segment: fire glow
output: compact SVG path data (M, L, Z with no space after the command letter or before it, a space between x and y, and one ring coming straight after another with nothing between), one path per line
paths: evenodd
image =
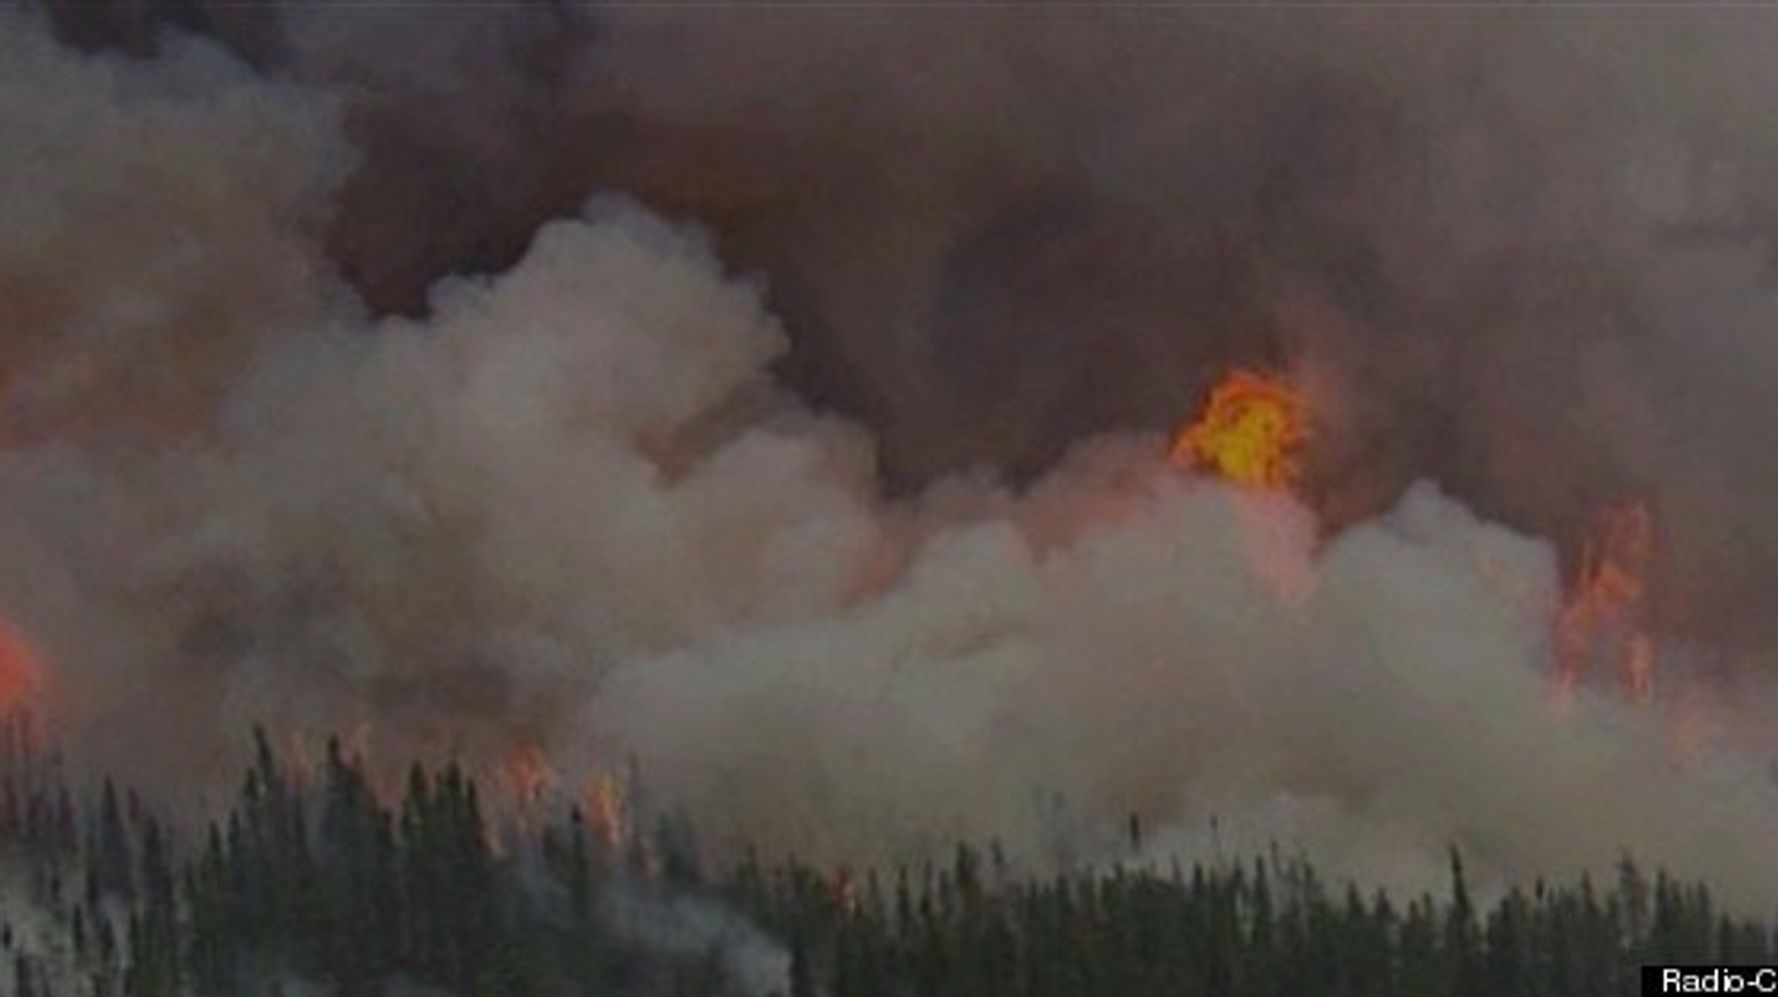
M19 630L8 622L0 619L0 718L22 722L28 741L34 743L42 734L42 724L46 721L47 707L45 692L46 673L40 655L34 644Z
M1642 623L1647 593L1647 581L1654 549L1652 516L1645 502L1627 501L1604 509L1584 546L1572 590L1556 621L1556 649L1558 690L1565 698L1598 667L1616 671L1625 690L1639 702L1648 703L1653 696L1654 642Z
M1593 520L1562 604L1554 608L1553 649L1556 694L1560 703L1569 703L1581 683L1614 682L1635 702L1646 705L1654 701L1655 641L1647 626L1648 579L1654 566L1654 520L1648 504L1631 498L1605 507ZM1216 384L1199 416L1176 432L1168 457L1173 465L1213 474L1236 485L1260 491L1294 491L1301 474L1300 453L1307 440L1308 407L1293 387L1281 377L1237 369ZM1312 588L1311 571L1277 555L1263 517L1253 515L1246 530L1253 571L1285 602L1296 602Z
M1202 470L1253 492L1292 492L1299 478L1299 453L1307 438L1307 406L1293 388L1283 379L1236 369L1213 388L1200 416L1177 432L1168 457L1173 466ZM1252 572L1283 604L1301 605L1314 587L1311 565L1297 556L1292 542L1277 532L1275 519L1265 510L1243 500L1236 507Z
M1272 490L1288 489L1295 485L1300 473L1298 454L1306 438L1306 407L1294 390L1283 380L1236 369L1212 390L1201 417L1178 432L1169 454L1175 463L1205 469L1243 486Z

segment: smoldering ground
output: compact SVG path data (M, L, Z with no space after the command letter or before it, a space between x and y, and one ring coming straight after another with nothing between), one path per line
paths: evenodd
M1661 715L1597 696L1563 717L1546 702L1548 629L1573 536L1603 500L1646 495L1662 523L1657 610L1669 683L1759 685L1770 640L1771 517L1767 237L1772 151L1762 127L1770 16L1430 11L1406 16L1237 10L649 11L580 9L177 12L240 53L168 29L152 5L110 22L87 7L51 13L77 54L24 14L5 21L0 287L10 446L0 464L0 602L50 662L57 723L92 760L138 778L220 776L246 724L366 731L396 746L471 753L541 742L563 768L635 753L656 792L683 804L715 842L760 841L826 858L880 857L992 834L1033 855L1091 847L1092 830L1138 811L1166 842L1190 842L1216 813L1227 836L1304 841L1332 864L1412 876L1457 842L1499 876L1560 871L1632 851L1765 894L1776 808L1755 751L1676 760ZM1281 367L1308 393L1317 420L1305 501L1247 496L1164 465L1161 436L1231 363Z

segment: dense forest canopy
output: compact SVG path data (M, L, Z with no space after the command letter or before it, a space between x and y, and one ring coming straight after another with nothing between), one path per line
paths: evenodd
M1460 854L1451 852L1447 889L1405 897L1324 879L1309 857L1277 851L1204 863L1122 863L1034 878L1012 871L997 846L959 843L949 861L880 869L820 868L787 854L704 868L692 828L675 819L630 812L595 819L567 800L516 821L455 766L434 772L415 765L395 801L378 799L361 767L332 742L320 771L300 777L283 766L263 738L226 816L184 838L111 782L76 804L51 759L12 746L0 795L0 843L9 886L0 897L0 948L11 960L13 997L229 997L236 994L451 995L458 997L1078 997L1377 997L1613 997L1635 991L1641 964L1764 963L1778 955L1772 923L1719 911L1707 887L1641 871L1627 856L1610 883L1527 884L1483 900L1472 895ZM1131 820L1132 847L1144 832Z

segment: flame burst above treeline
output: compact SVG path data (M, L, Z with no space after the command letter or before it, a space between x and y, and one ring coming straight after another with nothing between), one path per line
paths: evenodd
M1210 470L1238 484L1266 488L1290 488L1299 477L1298 453L1306 437L1307 412L1297 393L1282 381L1237 369L1213 387L1201 415L1178 432L1171 452L1174 460Z
M1563 703L1570 703L1582 681L1615 680L1629 697L1646 706L1654 698L1655 640L1648 628L1646 599L1655 556L1653 515L1645 501L1629 500L1605 507L1582 545L1581 555L1561 605L1553 611L1553 686ZM1213 474L1247 488L1292 492L1301 480L1305 444L1311 439L1312 414L1300 392L1282 377L1237 369L1213 385L1199 415L1177 430L1169 455L1175 464ZM1262 541L1252 545L1257 572L1267 573L1268 553Z

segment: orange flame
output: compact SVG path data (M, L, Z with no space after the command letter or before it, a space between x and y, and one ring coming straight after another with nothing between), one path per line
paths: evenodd
M629 800L623 784L601 765L588 781L584 795L583 806L589 829L609 850L615 851L622 847L629 835Z
M1168 458L1173 465L1207 470L1239 485L1261 492L1288 491L1295 486L1299 475L1298 455L1307 435L1307 406L1293 388L1281 379L1236 369L1215 386L1199 418L1176 433ZM1312 574L1288 534L1281 533L1277 517L1269 510L1243 500L1235 505L1254 575L1285 603L1300 604L1313 586Z
M1296 392L1284 380L1236 369L1213 389L1201 417L1177 433L1170 452L1172 462L1209 470L1240 485L1266 489L1285 489L1294 486L1299 474L1298 453L1306 437L1306 407Z
M1556 622L1556 656L1558 687L1565 698L1596 664L1614 666L1625 688L1640 702L1649 702L1653 692L1654 652L1652 639L1642 625L1646 596L1646 578L1654 554L1653 521L1648 506L1638 500L1613 505L1604 510L1583 550L1573 589Z
M547 790L555 781L555 774L546 754L541 746L530 742L523 742L517 746L507 758L504 773L506 783L523 808L538 802Z
M0 723L5 729L5 751L30 753L42 748L47 708L45 691L47 675L38 650L25 635L7 621L0 619Z

